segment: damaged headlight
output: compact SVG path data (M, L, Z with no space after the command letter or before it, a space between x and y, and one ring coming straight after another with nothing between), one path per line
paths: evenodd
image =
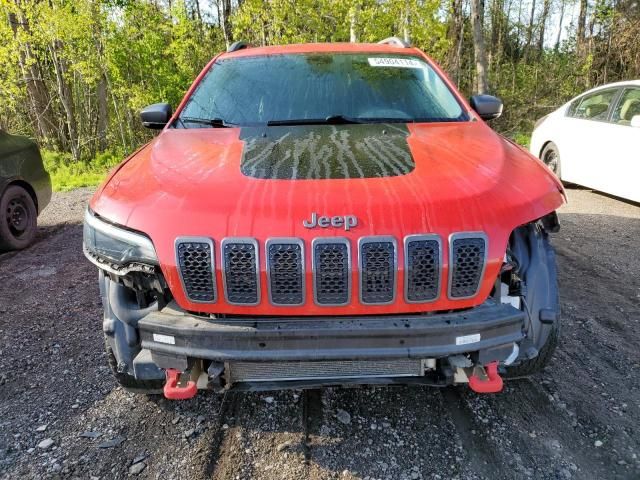
M87 209L84 219L83 240L83 249L87 258L99 267L120 274L124 274L130 271L143 271L152 272L158 261L154 247L150 239L142 234L133 232L113 225L95 216Z

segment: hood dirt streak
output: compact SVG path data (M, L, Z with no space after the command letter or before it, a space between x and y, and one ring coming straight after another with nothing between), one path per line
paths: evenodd
M241 163L241 170L244 175L261 179L330 179L375 178L405 175L416 167L407 142L409 132L405 124L375 124L357 125L323 125L301 126L259 127L241 128L240 140L245 142Z

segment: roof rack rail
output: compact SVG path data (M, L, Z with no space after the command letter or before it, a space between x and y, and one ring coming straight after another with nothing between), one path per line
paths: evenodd
M376 43L380 44L384 44L391 45L401 48L410 48L411 44L399 38L394 36L395 37L388 37Z
M227 48L227 53L233 52L244 49L250 48L250 45L244 41L237 41L233 43Z

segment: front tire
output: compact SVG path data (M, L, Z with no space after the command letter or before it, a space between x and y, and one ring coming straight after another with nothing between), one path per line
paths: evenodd
M8 187L0 199L0 251L7 250L17 250L26 248L34 239L37 229L37 210L34 201L28 192L23 188L17 185L13 185Z
M560 155L557 146L552 142L547 143L541 153L540 158L555 175L559 178L561 178L561 170Z

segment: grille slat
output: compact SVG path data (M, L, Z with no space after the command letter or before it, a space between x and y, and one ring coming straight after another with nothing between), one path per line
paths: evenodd
M359 243L360 263L360 299L363 304L385 304L392 303L395 298L397 265L396 242L393 237L369 237L360 239Z
M351 295L351 264L349 244L347 239L316 239L312 245L315 302L319 305L326 306L337 306L349 304Z
M178 269L185 293L188 299L193 302L202 303L212 303L216 301L215 267L214 260L214 248L213 243L210 239L202 238L180 238L176 240L176 252Z
M271 303L275 305L287 305L292 306L304 304L305 295L304 280L304 250L302 241L295 239L273 239L266 242L269 294Z
M450 270L449 297L457 299L471 297L477 294L486 262L487 244L486 235L479 233L453 234L450 241Z
M232 304L243 305L258 305L260 297L258 251L257 243L254 239L224 239L221 245L222 253L223 273L225 297L227 301Z
M429 302L436 299L440 294L441 244L439 237L432 235L412 235L405 238L405 298L408 303L416 303Z

